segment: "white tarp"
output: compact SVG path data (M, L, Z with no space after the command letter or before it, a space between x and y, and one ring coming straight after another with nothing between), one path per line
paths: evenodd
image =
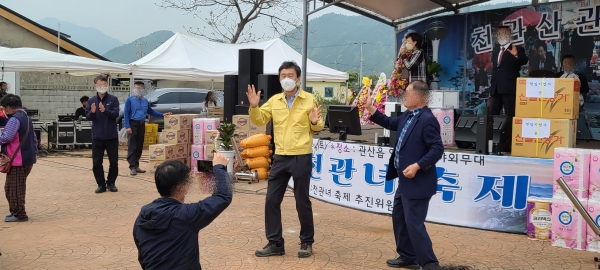
M302 55L297 52L281 40L277 39L262 42L241 44L233 44L213 42L184 34L176 33L175 35L149 54L133 63L133 74L134 78L155 79L163 79L183 81L209 81L222 82L225 75L236 75L238 71L238 57L240 49L264 49L264 74L278 75L278 69L282 62L292 60L300 65L302 61ZM348 78L348 73L338 71L308 60L307 75L307 81L345 82Z
M10 48L0 47L0 67L6 72L42 72L65 73L79 76L101 74L128 74L132 71L130 65L115 63L107 61L94 59L72 55L64 54L36 48Z

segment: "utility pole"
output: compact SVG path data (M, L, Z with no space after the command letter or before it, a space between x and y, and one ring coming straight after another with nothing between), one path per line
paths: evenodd
M359 86L362 90L362 82L363 64L363 45L368 43L362 42L358 42L353 44L359 44L360 46L360 71L358 80L359 82Z
M57 44L58 46L58 51L56 52L60 53L60 38L61 34L60 29L60 22L58 25L58 34L57 36L58 40Z
M143 47L146 46L146 42L144 41L136 41L135 44L135 46L139 47L139 49L136 55L137 55L138 59L141 59L145 55L143 51Z

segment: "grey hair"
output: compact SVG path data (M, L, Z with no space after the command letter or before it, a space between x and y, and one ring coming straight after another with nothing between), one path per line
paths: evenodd
M429 103L430 97L430 92L428 84L426 82L419 80L417 80L410 83L409 86L412 85L413 90L415 90L421 97L427 103Z

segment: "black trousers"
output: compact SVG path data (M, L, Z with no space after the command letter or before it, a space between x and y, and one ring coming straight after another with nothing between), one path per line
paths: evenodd
M139 161L141 157L142 153L144 140L145 130L145 121L140 121L130 120L130 127L133 132L129 134L128 145L128 151L127 160L129 164L129 168L132 169L139 168Z
M107 140L92 140L92 148L93 170L94 176L99 187L100 186L105 186L108 184L114 184L118 175L118 149L119 143L117 138L113 139ZM105 181L104 174L103 161L105 150L109 160L109 169L107 179Z
M494 115L500 115L503 107L505 113L507 124L504 129L507 135L507 139L504 145L500 145L502 151L508 152L511 148L512 134L512 129L513 117L515 116L516 100L516 95L498 94L497 93L490 97L491 101L490 109L489 110L489 114Z
M281 204L291 176L294 182L294 195L296 202L296 208L301 226L300 235L301 242L314 243L314 227L312 205L309 196L310 176L312 165L312 154L285 156L278 155L274 155L269 177L267 191L265 207L265 217L266 237L270 242L283 243L281 215Z
M432 247L432 242L428 234L424 223L428 212L429 202L431 198L419 199L408 199L401 195L395 194L392 216L393 227L396 245L396 250L402 260L409 262L416 262L423 267L427 264L438 262Z

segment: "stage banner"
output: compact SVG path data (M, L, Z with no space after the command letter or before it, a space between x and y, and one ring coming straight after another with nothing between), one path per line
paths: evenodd
M531 71L546 70L556 73L562 71L562 56L571 55L576 59L576 73L585 78L589 85L589 91L585 97L585 111L582 115L586 118L593 134L600 134L600 84L598 80L600 73L598 58L600 51L600 1L595 0L539 4L535 6L523 6L495 9L448 16L432 17L406 27L397 32L396 42L398 47L409 32L416 32L424 36L424 47L430 62L435 61L441 65L442 69L435 81L436 88L445 89L449 88L464 91L461 95L461 110L466 114L480 113L490 92L492 69L492 51L499 48L495 38L495 31L501 24L512 29L514 44L523 47L529 59L528 64L522 66L520 73L522 77L528 76ZM467 87L462 89L464 81Z
M552 198L552 175L553 159L543 159L480 155L446 152L436 167L438 175L438 192L431 200L427 221L477 228L509 232L522 233L526 232L526 202L528 197ZM343 143L315 139L313 143L313 156L310 191L312 197L334 204L370 212L391 214L398 180L384 181L392 148Z

